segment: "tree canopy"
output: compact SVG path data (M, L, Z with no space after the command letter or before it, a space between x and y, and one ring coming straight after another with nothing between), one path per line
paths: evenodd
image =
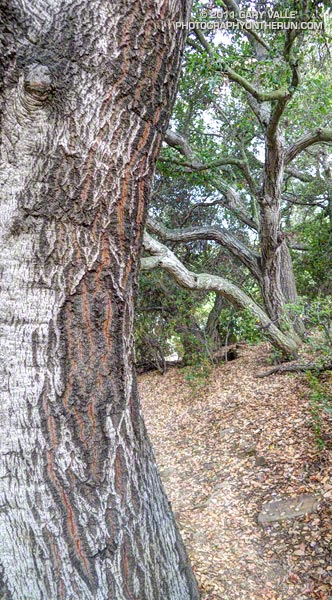
M308 326L313 303L330 303L332 279L330 254L332 245L331 147L332 131L331 13L328 2L238 2L227 0L195 3L188 37L179 90L158 167L148 219L138 315L138 350L146 354L149 343L151 355L164 355L178 344L184 356L192 343L200 349L222 344L230 327L234 339L243 335L251 339L266 335L285 356L295 356ZM189 291L184 293L170 283L169 277ZM274 21L280 24L278 29L272 29ZM146 271L158 268L153 274Z

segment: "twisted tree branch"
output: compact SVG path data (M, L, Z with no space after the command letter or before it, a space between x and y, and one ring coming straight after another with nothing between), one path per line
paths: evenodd
M289 335L282 332L274 324L268 316L246 293L226 279L205 273L197 274L187 269L175 255L175 254L164 245L152 238L149 234L145 233L143 243L144 249L153 255L142 259L141 266L143 270L148 270L156 268L161 268L171 275L180 286L186 289L212 291L225 297L232 303L251 312L257 320L265 334L272 342L276 346L285 354L291 356L296 356L297 350L297 342Z
M147 228L149 232L157 234L163 241L186 242L200 240L210 240L215 241L227 249L247 267L256 279L260 280L262 276L259 256L255 255L247 246L230 233L227 229L212 227L198 227L179 229L169 229L161 224L158 224L151 219L148 219Z

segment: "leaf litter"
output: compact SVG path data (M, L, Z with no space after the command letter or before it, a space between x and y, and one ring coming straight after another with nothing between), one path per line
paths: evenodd
M304 374L275 374L263 379L256 379L257 372L266 366L269 344L255 346L241 345L239 359L216 367L204 391L193 391L180 370L173 368L164 375L154 372L140 376L139 384L145 418L154 447L161 475L195 572L203 600L330 600L332 595L332 452L330 447L318 451L311 423L308 383ZM282 520L261 526L257 518L265 504L278 500L297 498L302 495L318 496L317 511L291 520Z

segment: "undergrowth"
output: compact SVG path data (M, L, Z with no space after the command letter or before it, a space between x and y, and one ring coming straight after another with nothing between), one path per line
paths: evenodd
M322 450L327 446L332 447L331 441L327 442L329 439L324 430L324 426L327 417L332 414L332 391L328 388L328 384L326 382L322 382L316 374L307 371L306 377L310 388L309 398L311 419L311 425L315 438L315 440L318 450Z

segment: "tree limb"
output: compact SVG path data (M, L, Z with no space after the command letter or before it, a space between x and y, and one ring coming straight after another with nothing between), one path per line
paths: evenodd
M286 106L288 102L291 97L291 94L278 100L274 109L272 112L267 128L267 138L272 142L278 130L278 126L281 118L285 110Z
M302 244L296 243L292 244L288 244L288 245L290 249L302 252L306 252L311 250L310 249L309 247Z
M188 270L175 255L175 254L164 245L152 238L148 233L144 234L143 246L146 251L153 255L142 259L141 266L143 270L148 270L156 268L161 268L171 275L180 286L186 289L212 291L225 297L232 303L240 307L248 310L254 315L264 332L274 344L285 354L295 356L297 351L297 344L292 337L280 331L274 324L265 312L246 294L235 285L222 277L211 275L206 273L198 274Z
M170 146L174 148L187 158L190 159L194 156L191 150L188 142L186 138L180 134L168 128L164 137L164 141Z
M323 143L332 142L332 128L319 128L311 132L306 133L287 149L285 157L285 164L287 165L303 151L307 148L315 144L319 143Z
M259 260L259 256L256 255L239 240L226 229L213 227L199 227L179 229L169 229L162 225L154 222L153 220L149 219L147 224L147 228L149 232L157 234L163 241L186 242L200 240L210 240L215 241L227 249L247 267L256 279L260 280L262 276Z
M159 158L160 161L165 162L170 162L173 164L186 168L186 170L199 172L215 168L222 166L226 166L231 165L237 166L242 169L244 168L244 163L239 159L232 158L218 159L209 163L204 164L197 161L185 162L172 159L165 159Z
M258 378L263 378L269 376L273 374L282 373L299 373L304 372L313 371L319 374L327 370L332 370L332 363L331 361L322 365L312 362L305 364L294 364L286 365L282 364L272 368L267 371L260 373L255 376Z
M236 217L249 227L255 231L258 231L258 223L248 216L246 208L243 203L237 192L229 185L220 179L214 178L213 185L215 189L222 193L225 198L224 206L233 212Z
M205 164L199 161L194 158L195 155L190 146L186 138L180 134L171 130L167 130L164 140L168 145L176 149L190 160L186 161L179 161L175 159L170 159L171 163L178 165L191 171L201 172L207 170L223 166L233 165L238 167L244 175L252 194L256 196L258 192L253 178L251 174L248 161L245 155L244 150L242 151L243 159L233 158L231 157L222 159L218 159ZM248 225L252 228L253 223L249 220ZM169 159L158 158L161 162ZM256 230L258 225L253 225ZM236 193L233 190L233 195ZM231 189L228 185L229 190Z
M289 166L285 169L285 173L296 179L305 183L309 183L314 181L315 180L315 176L305 173L301 172L300 170L295 167L291 166Z
M267 50L271 49L267 43L255 30L251 28L247 25L246 21L242 21L241 29L243 29L249 40L254 41L260 45L263 49ZM234 12L237 16L239 13L239 6L235 0L224 0L224 3L228 9L229 13Z
M220 158L205 164L199 161L194 158L195 154L192 150L185 136L182 135L177 132L168 129L163 140L170 146L174 148L187 158L190 160L186 161L178 161L170 158L170 162L183 167L187 167L193 171L202 171L221 166L234 165L244 170L246 166L244 160L230 157L228 158ZM166 159L158 159L162 161Z
M164 140L167 144L176 149L183 155L191 161L187 163L172 161L181 166L187 167L193 170L203 171L209 168L229 164L234 164L241 169L248 182L250 189L254 186L253 180L250 180L250 174L246 161L238 159L222 159L219 161L214 161L214 164L204 165L194 158L194 154L186 138L180 134L169 129L166 133ZM225 197L225 206L234 212L235 215L244 223L254 230L258 231L258 224L248 215L245 207L236 191L228 184L222 180L216 177L213 182L214 187Z
M293 198L289 195L284 195L283 197L285 201L295 205L304 206L318 206L322 208L324 208L324 200L321 200L321 201L307 197L307 200L302 200L298 199L296 195L294 194L295 197Z

